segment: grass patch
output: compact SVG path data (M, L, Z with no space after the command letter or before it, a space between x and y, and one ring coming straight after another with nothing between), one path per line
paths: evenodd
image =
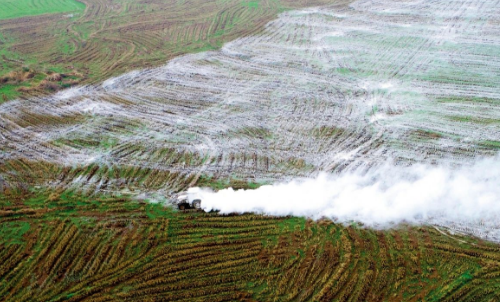
M150 219L165 218L171 218L173 217L173 213L172 209L161 204L158 204L148 203L145 208L146 214Z
M82 12L86 8L84 3L73 0L48 0L44 1L22 0L0 0L0 20L16 18L46 14L70 12Z
M500 149L500 142L498 141L492 141L486 140L488 141L483 141L478 143L478 145L489 148Z
M1 241L8 245L13 244L20 244L24 243L23 235L30 230L30 225L28 222L20 221L16 221L12 222L6 222L0 224L0 235Z
M436 98L437 103L438 102L449 103L470 103L489 104L500 104L500 99L483 97L466 97L456 96L452 96L450 97L440 97Z
M243 6L245 6L251 8L255 8L255 9L259 7L259 2L257 1L250 1L246 2L243 2Z
M485 125L498 124L500 123L499 119L484 118L465 116L448 116L447 118L453 121L460 122L470 123L479 124Z
M16 90L18 87L19 86L10 84L2 85L0 84L0 103L4 102L10 99L12 99L17 97L21 94Z

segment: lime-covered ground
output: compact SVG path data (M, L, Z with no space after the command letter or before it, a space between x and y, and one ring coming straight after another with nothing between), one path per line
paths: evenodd
M339 224L327 218L316 221L301 217L276 217L268 215L180 211L158 204L175 192L194 186L257 188L263 184L300 176L313 176L322 172L344 176L353 171L374 171L388 161L401 167L418 164L464 166L497 154L500 146L499 33L500 6L491 0L393 1L359 1L347 7L333 6L287 12L254 34L225 45L221 50L180 57L159 68L142 69L95 85L85 86L46 97L6 102L0 106L0 301L131 301L154 300L174 301L500 301L499 245L445 231L441 226L400 226L385 230L366 228L355 222ZM108 74L139 53L150 59L161 52L144 37L146 26L153 26L152 34L159 42L185 28L175 41L189 44L193 36L206 36L246 14L251 21L255 9L265 9L266 2L238 2L238 8L226 10L215 19L208 15L206 25L177 23L175 27L148 20L115 27L125 41L108 54L99 39L73 38L80 62L109 62L101 75ZM454 229L486 238L484 229L500 234L497 220L484 221L483 215ZM86 22L114 10L128 12L127 7L95 6L75 28L94 29L108 24L105 15L94 25ZM498 160L477 172L484 179L499 169ZM482 205L465 186L456 194ZM167 10L185 20L185 10L169 9L183 3L175 1ZM299 206L307 209L316 191L312 190ZM161 21L165 11L143 12L146 19L156 15ZM429 181L416 187L422 193L437 184ZM271 205L291 207L281 195ZM376 201L367 189L363 202ZM445 221L444 227L455 227L454 222ZM376 183L367 172L367 183ZM108 35L105 43L116 44ZM399 178L388 169L389 178ZM453 214L465 211L454 207ZM500 213L490 210L490 217Z
M85 4L75 0L45 0L41 1L35 0L0 0L0 20L5 19L18 18L28 16L56 13L64 13L62 12L74 13L83 12L85 8Z
M478 158L497 155L500 142L500 71L499 7L495 2L483 0L407 1L361 1L345 6L329 6L282 13L278 19L266 25L265 30L226 44L221 50L204 52L175 58L163 67L138 70L107 80L100 84L65 91L51 97L9 102L0 106L0 137L5 140L0 157L5 163L1 174L8 184L19 181L21 175L37 175L40 164L58 168L50 171L54 178L37 180L54 187L74 188L96 192L103 190L145 192L153 191L165 195L195 184L201 175L210 175L217 179L241 179L258 183L276 181L301 176L313 176L321 172L339 173L371 169L390 161L402 166L424 163L430 165L469 165Z

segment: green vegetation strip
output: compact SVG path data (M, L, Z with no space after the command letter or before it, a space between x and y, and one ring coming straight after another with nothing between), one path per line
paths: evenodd
M86 8L84 3L74 0L47 0L43 1L27 0L0 0L0 20L7 19L46 14L69 12L82 12Z

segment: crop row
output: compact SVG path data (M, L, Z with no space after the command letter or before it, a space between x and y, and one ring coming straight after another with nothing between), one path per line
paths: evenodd
M327 220L313 221L297 218L277 218L252 214L223 216L215 213L181 213L156 205L141 204L124 198L89 196L64 191L40 193L13 193L1 196L0 201L13 211L33 211L41 215L19 216L14 223L9 216L0 218L2 237L0 244L0 296L2 301L83 301L144 300L154 295L165 300L195 300L232 301L235 297L271 301L329 301L333 300L358 301L381 301L389 299L412 301L435 299L446 301L488 301L500 295L498 289L500 256L497 246L468 238L442 234L432 228L401 227L390 231L377 231L335 224ZM115 212L115 208L127 208L127 213ZM22 227L23 223L29 224L28 230ZM7 204L15 199L15 204Z

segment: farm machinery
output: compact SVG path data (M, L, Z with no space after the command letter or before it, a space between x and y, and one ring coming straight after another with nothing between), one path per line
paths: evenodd
M179 210L194 209L201 209L201 198L197 191L193 191L192 188L190 191L186 191L178 193L174 198L173 204L177 206Z

